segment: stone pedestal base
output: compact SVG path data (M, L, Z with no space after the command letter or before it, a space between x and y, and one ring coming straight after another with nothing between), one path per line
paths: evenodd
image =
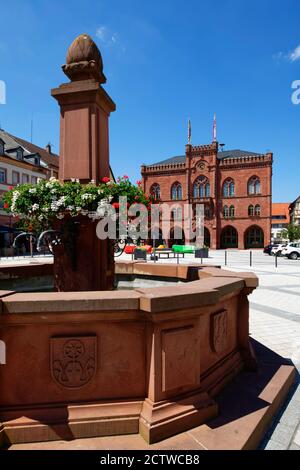
M69 440L80 438L106 436L121 434L132 434L138 432L138 422L142 405L142 401L135 401L122 401L85 404L62 405L50 407L40 407L28 409L19 410L8 410L1 413L4 425L6 442L15 443L51 441L59 439L64 440Z
M197 426L214 417L218 414L218 406L214 400L210 398L208 394L198 390L197 392L178 397L173 401L168 400L155 403L148 399L144 400L141 416L139 422L139 431L146 441L150 444L184 431L193 427Z
M100 240L96 233L97 221L93 221L87 217L77 217L75 218L67 218L57 222L56 229L61 232L62 244L54 248L54 280L55 290L60 292L81 291L91 291L112 290L114 287L114 254L112 240Z

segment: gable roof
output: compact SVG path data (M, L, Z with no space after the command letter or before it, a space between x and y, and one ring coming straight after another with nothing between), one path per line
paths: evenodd
M233 150L230 150L218 152L217 157L220 160L224 160L228 158L239 158L249 156L257 156L262 155L259 153L237 149ZM150 167L160 165L165 165L181 163L185 163L186 155L181 155L183 156L175 156L146 166Z
M249 151L237 149L233 150L230 150L218 152L217 158L220 160L222 160L228 158L239 158L249 156L257 156L261 155L260 153Z
M290 218L289 211L290 203L272 203L272 216L273 218L277 216L283 216L286 218L282 219L274 219L272 220L272 224L275 224L279 222L280 220L280 223L288 223Z
M185 155L183 156L177 156L171 157L162 161L148 165L145 166L148 166L165 165L173 164L178 163L185 163Z
M22 147L26 153L25 153L24 157L34 154L39 154L42 162L48 166L54 167L58 170L59 162L59 156L55 154L51 153L51 154L45 149L40 147L25 140L15 136L1 129L0 130L0 138L4 141L5 145L5 151L11 152L14 148L15 150L19 147Z
M41 160L43 160L47 165L56 167L58 170L59 162L59 157L58 155L53 153L49 153L47 150L29 142L18 137L16 137L10 134L8 134L9 136L17 142L23 147L30 153L32 154L37 153L41 156Z

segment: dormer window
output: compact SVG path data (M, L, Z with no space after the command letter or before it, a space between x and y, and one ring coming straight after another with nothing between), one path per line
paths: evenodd
M23 152L24 152L22 148L20 146L17 150L17 159L19 160L23 160Z
M36 154L34 158L35 165L40 166L40 155L38 154Z

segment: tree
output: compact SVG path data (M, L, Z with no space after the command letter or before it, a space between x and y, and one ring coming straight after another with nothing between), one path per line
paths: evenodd
M281 235L282 238L289 239L291 243L292 242L296 240L300 240L300 226L298 225L289 224L287 228L282 230Z

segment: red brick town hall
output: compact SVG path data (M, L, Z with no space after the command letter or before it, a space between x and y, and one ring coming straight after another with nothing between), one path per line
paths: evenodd
M271 236L272 172L273 153L262 154L241 150L230 150L222 151L223 146L216 141L208 145L194 146L189 143L185 146L185 156L177 156L149 165L142 165L141 169L143 188L146 193L151 194L159 201L170 205L172 223L168 242L170 246L175 243L186 243L184 229L181 240L174 238L174 229L176 222L182 218L184 213L184 204L192 204L193 208L200 203L204 203L205 211L204 243L213 249L224 248L236 248L241 249L260 248L269 243Z

